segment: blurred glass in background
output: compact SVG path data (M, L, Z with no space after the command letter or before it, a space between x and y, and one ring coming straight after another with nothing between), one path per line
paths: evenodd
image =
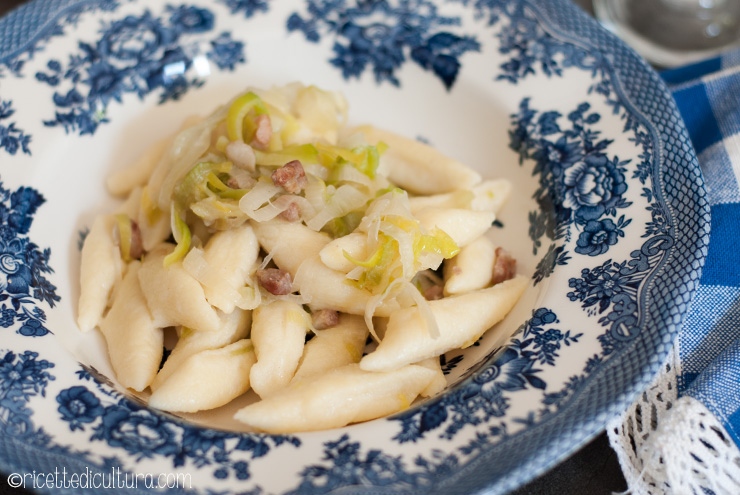
M661 67L674 67L706 58L740 43L740 0L593 0L594 13L603 24L630 45L641 55L654 65Z

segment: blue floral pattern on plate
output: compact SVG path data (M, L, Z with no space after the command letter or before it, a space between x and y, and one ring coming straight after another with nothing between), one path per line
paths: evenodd
M322 494L354 487L361 492L420 493L476 492L503 493L520 485L595 434L647 382L669 345L697 282L707 242L708 212L696 162L669 96L649 69L587 17L563 0L477 0L431 1L293 0L279 3L260 0L172 1L57 0L34 0L0 21L0 75L10 89L0 97L0 216L0 324L5 335L0 354L0 468L7 472L29 470L13 451L37 458L33 469L52 469L61 453L71 469L142 471L153 463L191 474L196 492ZM59 352L59 340L72 349L86 341L73 326L74 295L64 278L74 278L75 232L84 231L87 220L55 218L56 204L66 200L75 216L98 208L105 194L90 187L71 198L67 193L82 179L102 180L106 173L84 160L102 164L128 152L109 137L137 127L123 107L154 115L145 132L157 132L155 121L169 132L179 124L157 119L159 110L176 111L201 94L222 98L220 83L240 90L257 73L283 80L294 66L311 68L310 76L354 92L399 96L423 111L412 132L447 147L470 134L466 111L487 118L486 100L506 108L486 124L506 146L500 171L532 195L516 194L516 210L504 211L500 224L503 236L518 227L525 237L517 240L523 268L532 275L532 304L504 323L518 329L505 346L489 333L467 350L444 356L443 368L452 384L443 394L388 419L315 435L267 435L210 428L146 408L144 400L118 388L103 360ZM476 94L482 110L463 106L471 88L485 88ZM60 158L76 157L63 168L41 143L51 143ZM146 147L132 139L124 148Z
M4 328L18 326L17 331L20 335L36 337L46 335L49 331L44 325L46 315L41 305L53 308L60 299L56 292L56 288L45 275L54 272L49 264L51 255L50 248L42 249L30 240L27 235L31 227L33 217L37 210L46 200L35 188L21 187L14 191L6 190L0 182L0 325Z
M17 128L15 122L5 122L0 125L0 149L13 156L20 151L30 155L30 145L31 137L23 132L23 130ZM15 111L12 107L12 101L0 101L0 121L4 120L8 121Z
M48 126L61 126L67 131L93 135L100 124L108 122L107 110L112 100L121 103L124 93L134 93L140 98L159 90L159 103L179 99L189 88L202 86L204 74L188 75L198 63L208 65L209 60L220 70L233 70L237 64L244 62L243 43L233 40L229 32L223 32L207 41L209 49L203 54L201 47L186 39L213 31L214 17L210 10L182 5L177 7L167 6L162 16L155 16L148 10L138 16L130 15L102 27L100 37L94 43L80 42L78 51L70 55L67 64L57 59L49 59L45 71L36 72L36 79L62 91L54 91L53 100L56 110L54 118L43 123Z
M446 88L452 88L461 66L460 58L468 51L478 51L480 46L474 37L455 34L452 29L461 23L460 18L440 15L437 3L426 0L404 0L395 5L390 2L360 2L325 0L310 0L305 7L309 14L292 13L287 22L289 31L301 31L309 42L319 42L323 36L333 36L335 40L333 50L335 55L329 62L340 69L344 78L359 78L367 69L371 69L376 81L399 85L400 81L396 75L409 57L422 68L431 72L442 81Z
M562 116L557 111L541 112L529 108L529 99L524 99L521 104L511 132L511 147L519 153L521 160L532 159L537 163L533 172L539 176L540 186L535 194L540 209L530 213L530 233L536 249L541 243L540 238L548 233L551 239L568 238L571 233L569 227L574 226L579 230L575 253L596 256L603 254L624 235L624 229L631 222L622 215L617 218L619 210L627 208L632 204L623 197L627 189L625 162L620 162L618 158L606 155L611 141L599 138L599 133L590 128L600 120L600 114L590 111L589 103L582 103L566 117L570 127L562 130L558 121ZM568 255L562 252L560 259Z

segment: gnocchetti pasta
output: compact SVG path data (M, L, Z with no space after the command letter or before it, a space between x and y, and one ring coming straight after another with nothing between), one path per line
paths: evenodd
M483 180L477 172L428 145L370 125L349 126L347 102L341 94L297 83L267 89L249 88L203 118L190 119L170 137L154 144L136 163L108 177L108 192L123 199L118 210L101 214L92 224L81 253L78 325L85 332L97 327L106 340L110 362L122 386L149 393L149 406L171 412L193 412L217 408L250 391L256 398L234 416L253 430L280 433L332 428L385 416L409 407L419 397L434 396L447 386L438 360L443 353L472 344L509 313L528 285L526 277L516 274L515 260L490 237L490 228L511 190L506 180ZM164 360L164 330L174 329L177 340Z

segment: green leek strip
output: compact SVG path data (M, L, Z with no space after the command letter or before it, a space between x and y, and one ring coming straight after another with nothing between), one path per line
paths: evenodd
M319 153L319 162L324 166L328 168L333 168L335 165L348 162L355 166L361 160L361 156L353 151L348 149L323 143L316 143L316 148Z
M163 263L165 268L183 259L190 249L191 241L191 233L187 224L183 218L185 212L179 212L180 208L173 205L172 210L172 225L173 235L177 243L176 248L169 254L165 257Z
M248 92L236 98L230 107L228 111L226 119L227 129L227 134L230 141L243 141L244 120L249 112L254 109L258 115L268 113L266 106L259 96L252 92Z
M383 251L383 246L378 246L374 253L365 260L360 260L352 256L346 251L342 251L345 258L354 264L366 268L371 268L377 266L381 259Z
M208 194L209 190L207 187L208 179L211 174L228 173L231 169L232 163L228 161L215 163L206 161L197 163L176 185L174 191L174 199L177 204L186 207L190 204L205 198Z
M380 232L378 240L379 244L376 251L363 261L354 258L345 251L344 256L353 263L366 269L355 283L359 288L368 290L375 294L384 291L393 279L397 278L396 274L398 266L398 244L397 240Z
M371 179L374 179L380 162L380 155L388 148L383 141L374 146L368 146L362 147L362 162L356 165L356 166L360 171Z
M435 227L430 234L421 234L420 225L417 220L397 215L388 215L384 217L384 222L397 227L413 236L413 249L415 259L418 259L419 255L423 253L434 253L440 255L446 259L452 258L459 253L460 249L454 240L444 231Z
M440 254L444 259L449 259L455 256L459 253L460 249L456 242L445 232L441 229L435 228L431 235L422 235L415 239L414 246L414 250L416 258L421 252Z
M316 143L315 146L319 153L318 158L320 163L324 166L331 169L344 163L349 163L365 175L371 179L375 178L380 156L388 147L382 142L377 145L360 146L352 149L343 148L322 143Z
M384 188L380 189L375 193L375 197L378 198L384 195L389 193L402 195L407 193L406 192L405 190L397 186L391 186Z
M265 152L258 150L254 150L257 165L268 166L281 166L293 160L298 160L302 163L306 164L313 163L317 163L319 159L317 148L311 144L304 144L302 145L290 146L274 152Z
M240 189L232 188L225 184L215 173L212 172L207 175L207 184L210 190L214 191L221 199L231 199L238 200L248 192L248 189Z
M131 222L129 218L126 214L117 214L115 216L119 237L119 248L122 259L126 262L131 261L132 229L131 226Z
M364 210L360 211L352 211L341 217L338 217L331 220L324 225L321 230L329 234L333 238L343 237L354 231L360 224L364 215Z

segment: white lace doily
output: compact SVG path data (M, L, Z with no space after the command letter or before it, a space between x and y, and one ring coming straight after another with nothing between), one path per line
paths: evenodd
M678 398L677 389L678 361L675 346L662 370L652 385L635 401L627 412L608 426L607 430L611 446L616 451L629 489L626 493L633 495L740 495L740 451L713 414L700 402L690 397Z

